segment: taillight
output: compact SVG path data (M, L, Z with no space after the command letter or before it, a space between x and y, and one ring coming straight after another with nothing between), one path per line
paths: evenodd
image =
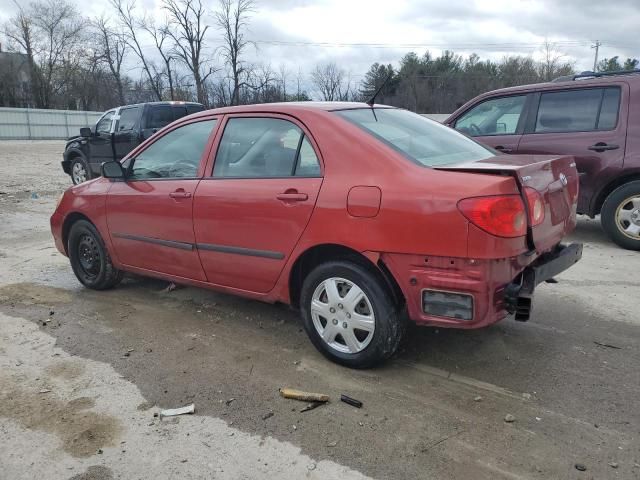
M501 237L517 237L526 235L527 226L525 206L520 195L500 195L496 196L475 197L464 199L458 202L458 208L464 216L468 219L475 225L485 231L493 235Z
M529 222L531 226L535 226L540 224L544 221L545 213L544 204L542 195L538 191L531 187L525 187L524 191L526 196L529 210Z

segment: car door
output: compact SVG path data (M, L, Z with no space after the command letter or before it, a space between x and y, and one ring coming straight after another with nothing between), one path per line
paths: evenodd
M148 109L143 121L144 125L142 125L141 132L143 139L146 139L150 137L158 131L176 120L172 106L167 104L161 104L157 105L149 105Z
M482 143L505 153L512 153L517 150L524 124L526 110L530 101L530 94L517 94L519 95L503 96L484 100L469 109L456 119L453 124L454 128L472 137Z
M112 123L115 117L116 111L115 109L106 112L98 121L96 124L94 134L88 139L90 154L89 162L95 164L100 165L104 162L113 160L112 137Z
M121 107L119 113L114 132L113 139L115 159L119 160L123 158L138 145L141 143L140 132L140 123L143 109L143 105L134 105L136 106Z
M197 246L208 281L215 284L255 292L264 293L271 290L304 230L312 214L322 181L321 165L317 149L305 128L299 123L285 116L254 116L228 116L217 149L212 174L199 182L194 201L194 228Z
M196 280L206 280L195 246L192 216L193 212L193 195L203 172L216 119L210 118L180 125L156 139L134 158L125 160L127 180L113 183L108 193L106 208L109 231L118 261L130 266Z
M589 213L593 196L622 167L626 143L626 126L628 98L628 87L625 82L615 86L567 89L541 92L536 100L536 107L531 113L525 132L519 144L518 153L540 154L573 155L576 159L576 166L580 175L580 190L578 208L579 213Z

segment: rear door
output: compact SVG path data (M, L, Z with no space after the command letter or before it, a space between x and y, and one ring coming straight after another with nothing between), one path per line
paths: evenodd
M228 116L217 150L212 173L200 182L194 199L194 227L197 246L208 281L220 285L255 292L265 293L271 290L310 219L322 181L321 164L317 149L305 128L294 120L284 116L240 116Z
M531 94L519 94L515 95L496 97L484 100L469 109L456 119L452 125L455 129L472 137L476 140L497 150L506 153L512 153L517 150L523 129L527 110L531 101Z
M107 220L110 234L117 257L124 264L139 268L202 281L205 277L195 246L192 215L193 211L193 196L204 170L204 163L210 150L216 119L200 119L175 128L156 139L134 158L126 161L128 174L125 182L113 182L107 197Z
M141 143L140 132L140 123L144 105L136 105L134 106L120 108L119 115L115 128L113 137L115 156L117 160L124 158L132 150Z
M618 85L603 87L576 88L542 92L536 95L535 108L533 108L527 122L526 131L519 144L518 153L535 154L574 155L580 178L580 191L577 211L589 214L591 201L598 187L607 183L609 176L622 167L626 143L626 125L628 98L628 85L622 81Z
M147 139L159 130L173 122L176 119L172 106L167 104L161 104L157 105L149 105L147 109L146 115L144 115L143 124L141 131L143 139Z

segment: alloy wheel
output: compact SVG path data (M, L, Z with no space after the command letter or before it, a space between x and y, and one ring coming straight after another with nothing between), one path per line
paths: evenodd
M634 240L640 240L640 196L632 196L620 203L616 210L616 225L620 231L620 232Z
M72 173L73 179L75 184L79 184L85 182L87 179L87 172L84 166L81 162L75 162L72 169Z

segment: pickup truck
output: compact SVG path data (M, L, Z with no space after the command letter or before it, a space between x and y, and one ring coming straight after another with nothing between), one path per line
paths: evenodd
M197 103L172 101L170 102L154 102L116 107L105 112L93 128L81 128L79 136L68 139L63 156L62 167L64 172L70 176L74 185L99 176L102 162L120 160L138 145L165 126L180 118L205 109L203 105Z

